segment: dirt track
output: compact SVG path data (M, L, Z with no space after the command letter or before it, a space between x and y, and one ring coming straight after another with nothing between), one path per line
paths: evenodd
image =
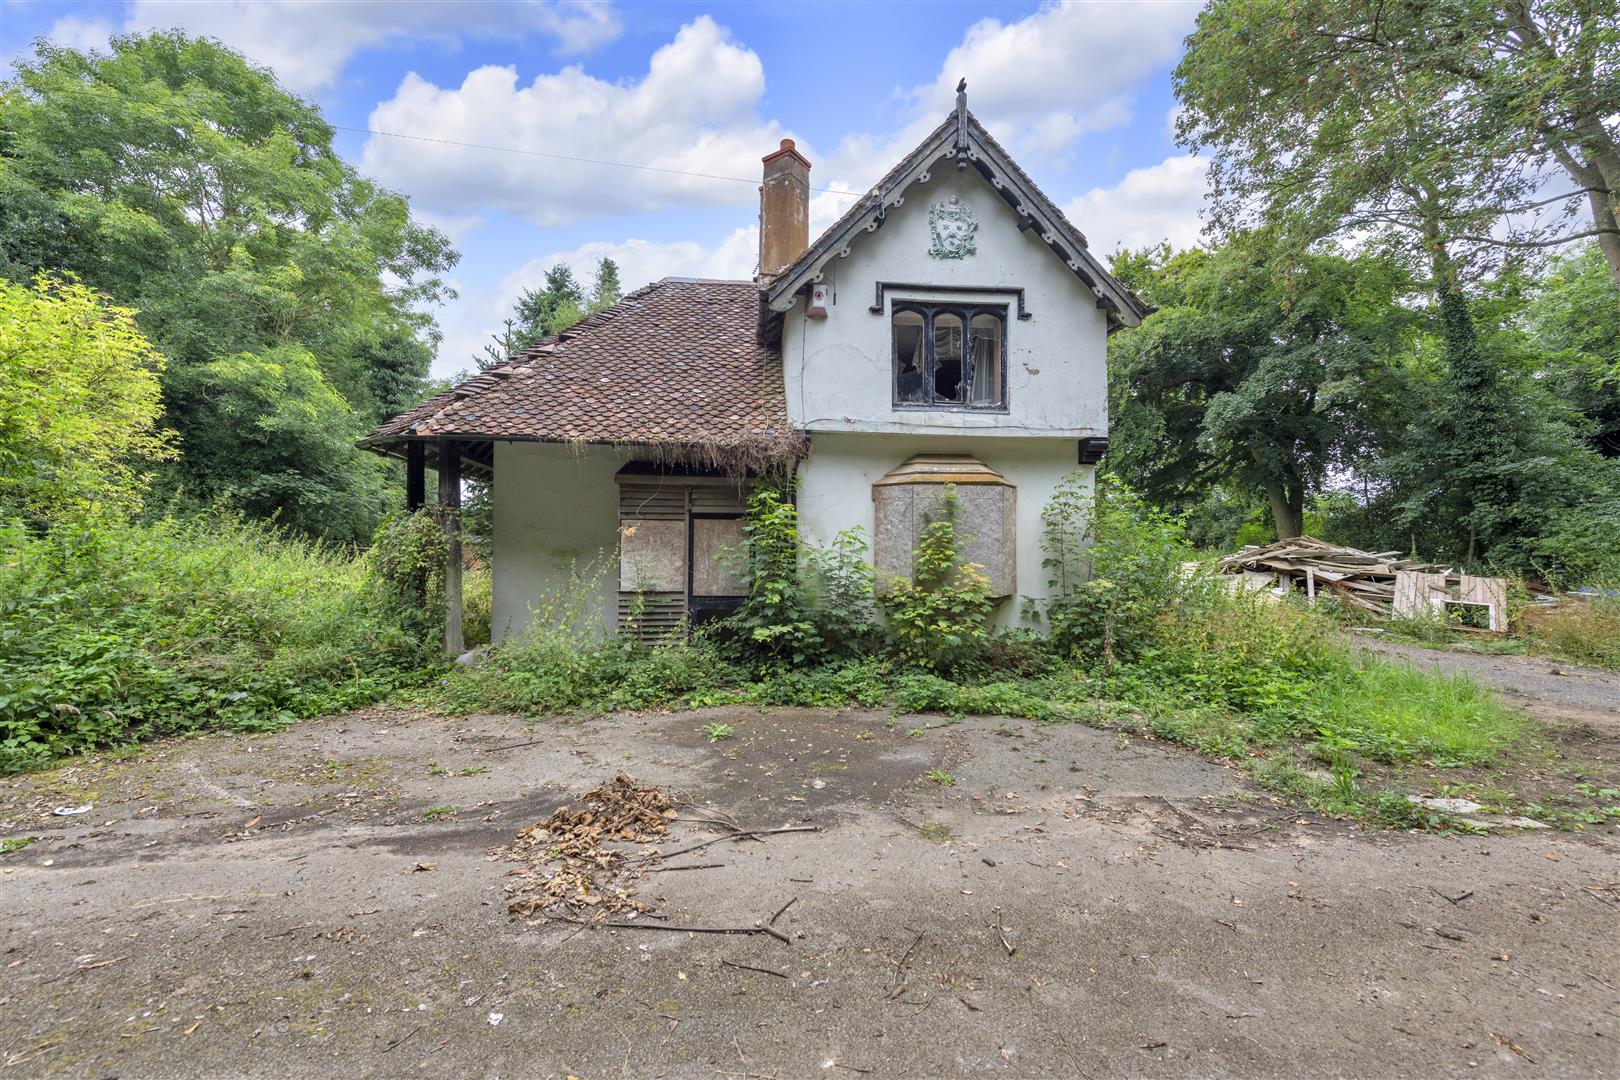
M123 763L79 766L0 785L3 833L43 839L0 860L6 1018L0 1060L9 1075L146 1076L849 1076L1613 1076L1620 1051L1616 836L1537 833L1482 837L1375 834L1312 820L1245 786L1234 772L1175 748L1088 728L976 719L907 736L930 721L872 713L714 711L530 728L507 717L460 721L384 712L329 719L260 739L222 737L161 745ZM753 824L820 824L822 831L712 847L699 860L721 868L653 875L640 887L675 924L746 927L798 897L778 924L793 940L521 926L502 911L503 864L488 854L520 828L623 769ZM737 737L711 746L699 729L717 718L735 726ZM94 801L80 818L48 817L51 807ZM682 824L674 839L687 843L713 834ZM931 768L955 775L951 788L924 779Z

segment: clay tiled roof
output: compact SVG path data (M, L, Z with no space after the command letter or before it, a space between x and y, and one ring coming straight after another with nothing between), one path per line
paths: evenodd
M780 353L757 343L758 288L753 282L667 278L626 295L618 304L391 420L367 437L361 445L394 452L411 439L451 437L473 440L527 440L646 445L720 462L756 465L801 453L804 438L789 425Z

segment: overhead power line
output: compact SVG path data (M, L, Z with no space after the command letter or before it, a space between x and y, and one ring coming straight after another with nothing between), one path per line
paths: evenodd
M629 169L671 175L759 185L760 179L755 179L646 165L488 144L473 143L427 136L340 125L329 125L337 130L473 149L516 154L553 160ZM850 195L859 195L863 192L810 186L811 191Z

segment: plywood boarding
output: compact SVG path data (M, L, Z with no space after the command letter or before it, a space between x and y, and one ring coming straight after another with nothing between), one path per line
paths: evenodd
M1410 618L1437 618L1443 614L1443 605L1448 597L1446 575L1401 569L1396 575L1393 609L1395 615Z
M652 591L684 593L686 588L686 525L685 520L660 520L631 519L620 521L620 592Z
M739 518L694 518L692 522L692 595L700 597L739 596L745 593L745 583L731 572L731 564L726 552L739 549L743 540L743 521Z
M1507 588L1505 578L1399 571L1397 575L1393 608L1395 614L1406 617L1444 619L1448 605L1467 604L1483 606L1488 609L1490 631L1501 633L1507 631Z

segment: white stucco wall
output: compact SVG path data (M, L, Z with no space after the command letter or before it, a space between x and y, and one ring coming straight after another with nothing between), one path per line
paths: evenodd
M948 167L937 167L930 182L914 184L880 230L856 237L848 258L835 258L826 267L824 281L832 287L827 319L805 319L803 298L785 315L783 343L789 413L795 425L810 431L872 431L946 433L968 430L991 437L1079 437L1106 434L1106 314L1096 308L1094 296L1034 234L1019 232L1016 215L973 169L962 174ZM886 291L884 314L870 313L878 281L990 288L1023 287L1029 320L1016 318L1016 304L1004 293L950 294L948 299L1008 303L1008 412L893 409L891 311L895 299L929 299L928 289ZM972 208L978 223L975 255L960 259L930 258L929 206L953 196Z
M939 436L856 433L822 433L814 436L810 455L799 467L798 501L802 533L808 542L826 546L839 532L859 526L870 546L874 531L873 483L914 454L971 453L1017 488L1017 579L1013 596L999 605L995 620L1003 626L1035 625L1022 620L1023 597L1046 598L1049 594L1047 573L1042 566L1040 515L1053 490L1072 473L1080 471L1091 485L1094 469L1076 465L1077 447L1073 439L1003 439L961 435Z
M494 444L495 480L493 487L493 636L496 642L513 635L521 636L537 613L556 622L562 617L558 605L577 606L583 619L603 629L614 626L617 599L618 489L614 476L630 455L613 448L593 446L579 450L556 444L498 442Z

